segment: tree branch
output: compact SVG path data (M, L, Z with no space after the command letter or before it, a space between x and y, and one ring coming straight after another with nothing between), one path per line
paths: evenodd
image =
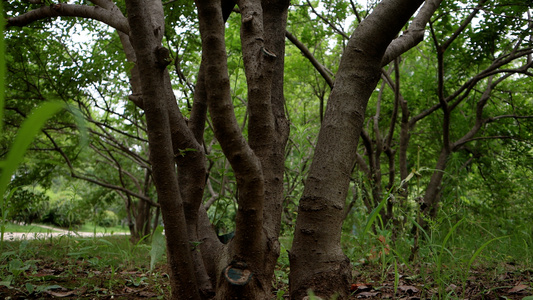
M399 56L415 46L423 40L426 25L443 0L427 0L424 4L405 32L399 37L393 40L388 47L382 61L382 66L386 65Z
M64 151L59 147L51 135L43 129L42 133L43 132L54 146L54 150L58 152L63 158L67 164L71 174L71 177L84 180L88 182L93 183L100 186L114 190L123 192L136 198L141 199L149 203L153 206L159 207L158 203L153 202L153 200L148 197L133 192L123 187L111 184L91 178L85 176L79 175L76 173L71 161Z
M344 39L349 40L349 36L346 33L339 29L331 22L326 18L317 12L310 2L311 1L307 0L307 2L310 8L312 9L313 13L328 25L335 31L341 35Z
M6 28L14 26L22 27L39 20L62 16L69 17L81 17L100 21L124 33L129 34L129 26L126 18L120 13L118 13L114 10L105 9L99 6L78 5L61 3L59 4L54 4L51 6L44 6L15 17L8 18Z
M306 46L297 39L294 35L287 31L286 30L285 35L302 53L312 64L325 80L328 85L332 90L334 81L328 73L331 73L331 71L328 71L313 55Z

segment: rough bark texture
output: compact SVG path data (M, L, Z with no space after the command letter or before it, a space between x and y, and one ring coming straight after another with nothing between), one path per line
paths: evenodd
M273 65L271 89L271 96L272 110L274 125L274 131L271 152L262 162L264 168L268 168L268 172L265 172L265 188L267 192L265 196L264 221L264 225L267 241L265 257L265 273L273 275L274 271L280 252L278 237L281 229L282 204L284 196L283 178L285 169L285 150L289 135L289 123L285 114L284 81L285 31L287 20L287 12L290 1L284 0L272 0L270 1L263 1L263 6L268 8L265 13L264 20L265 27L269 28L265 35L266 47L276 54L277 58Z
M288 129L283 110L283 91L282 87L285 21L288 2L237 1L241 14L241 39L243 47L243 57L248 87L248 95L250 119L249 124L249 145L244 139L234 116L230 93L229 79L225 57L224 30L225 4L217 1L195 1L198 8L203 47L201 74L205 71L210 76L201 82L205 86L207 102L216 136L235 173L239 190L238 207L235 236L226 248L217 256L203 257L209 261L216 263L217 267L207 272L216 274L217 299L266 299L270 297L271 283L274 268L279 252L278 236L280 223L283 179L283 155L288 133ZM231 285L223 276L219 276L222 269L231 266L239 265L253 273L252 280L243 286ZM274 30L272 35L267 35L263 29L266 23L280 29L281 34ZM217 247L208 234L204 236L206 244L203 249ZM268 15L263 14L263 7L268 7ZM197 91L197 96L202 98L202 91Z
M360 24L350 39L343 55L319 135L315 154L300 204L293 245L290 255L291 268L290 279L290 294L292 299L301 299L306 295L308 289L313 289L317 295L328 297L338 292L341 299L347 297L351 273L349 261L340 248L340 238L343 210L349 184L349 179L356 157L356 148L361 131L367 102L380 77L383 56L390 43L423 1L399 0L395 1L382 1L374 10L372 14Z
M168 111L168 93L165 86L166 70L160 63L157 54L161 44L161 36L159 32L162 28L154 28L154 18L158 17L158 13L154 13L161 5L160 1L145 2L133 0L126 3L129 23L132 24L130 34L132 46L135 51L142 85L142 96L145 107L150 149L150 158L153 169L153 174L164 221L166 234L172 238L167 239L168 262L171 273L171 285L173 298L188 299L199 299L198 288L191 255L183 204L177 180ZM146 9L147 5L151 9Z

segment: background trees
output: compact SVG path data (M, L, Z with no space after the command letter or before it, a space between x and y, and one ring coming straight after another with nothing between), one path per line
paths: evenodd
M280 249L278 237L282 228L295 233L291 256L291 296L298 300L311 288L322 295L346 294L352 268L341 246L343 219L351 222L359 210L368 213L380 205L381 231L389 237L405 236L412 228L415 255L418 230L427 230L436 223L440 206L488 211L495 202L507 214L511 207L531 204L526 194L531 167L530 40L527 29L531 27L526 4L426 1L411 22L407 22L423 1L384 1L380 5L365 7L353 1L303 2L290 6L284 1L197 1L195 5L179 1L159 3L93 1L93 5L58 4L25 6L15 2L8 5L9 78L7 123L15 129L31 108L43 100L60 99L76 106L87 124L88 137L78 136L72 115L58 115L44 130L31 158L44 178L61 167L46 162L64 162L63 172L111 190L123 201L134 238L148 234L161 205L166 231L174 294L200 298L235 296L269 298L271 278ZM111 26L115 31L90 20L46 21L51 16L89 17ZM98 37L89 43L74 44L70 42L83 27L83 34ZM254 275L239 280L218 275L231 269ZM220 244L215 234L235 231L235 238L227 245Z

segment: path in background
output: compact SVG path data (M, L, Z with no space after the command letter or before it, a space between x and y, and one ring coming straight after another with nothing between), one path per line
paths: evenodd
M6 232L4 234L4 241L16 240L27 239L44 239L54 237L68 236L77 237L93 237L95 236L94 232L80 232L60 229L44 225L31 225L51 230L52 232L38 232L34 233ZM126 235L130 233L122 232L108 232L110 233L97 232L96 235L98 237L104 236L119 235Z

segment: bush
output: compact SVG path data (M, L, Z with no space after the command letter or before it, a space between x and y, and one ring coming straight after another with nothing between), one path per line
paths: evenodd
M44 223L48 223L54 225L65 228L71 228L76 227L82 225L84 220L82 215L79 212L79 208L73 202L69 201L62 202L58 202L54 203L43 217L42 220Z
M117 215L112 211L108 210L104 210L99 213L97 217L96 223L98 226L107 227L112 227L117 225L119 221L119 219Z
M21 188L16 190L10 199L8 209L7 218L12 221L29 224L40 221L43 215L49 201L49 197L43 193L37 190L29 188Z

